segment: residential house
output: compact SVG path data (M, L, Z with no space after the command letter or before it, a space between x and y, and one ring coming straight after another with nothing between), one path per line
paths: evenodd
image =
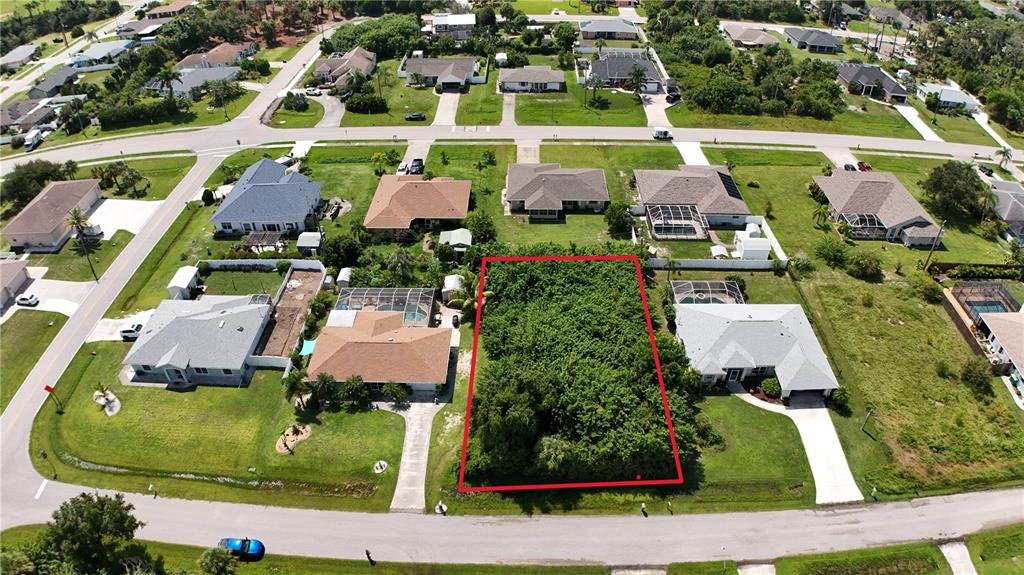
M455 14L445 12L433 14L429 22L422 27L421 31L427 34L435 36L449 36L456 40L463 40L470 37L476 24L476 17L475 13Z
M999 363L1006 366L1004 373L1009 376L1014 384L1019 387L1024 387L1024 308L1017 312L989 313L980 314L982 323L978 328L982 335L987 334L987 343L990 351Z
M265 158L249 166L228 193L211 218L217 232L239 234L262 231L295 234L310 229L316 229L317 222L316 215L321 203L321 183L312 181L304 175L297 172L289 172L284 165Z
M442 177L426 180L420 175L383 175L380 180L364 220L363 224L369 231L399 234L421 227L430 229L459 223L468 214L470 195L471 181Z
M639 36L638 31L634 23L626 19L620 18L605 18L589 21L580 21L579 25L581 33L583 39L591 40L600 38L604 39L627 40L637 40Z
M0 68L4 69L15 70L20 68L37 57L41 50L40 46L32 44L26 44L14 48L7 53L0 57Z
M722 29L725 35L735 46L750 49L760 49L767 45L777 44L780 40L766 31L734 23L723 25Z
M78 68L88 67L103 64L109 64L115 62L127 52L133 43L131 40L113 40L115 41L98 42L94 43L85 50L71 57L68 62L71 66Z
M742 228L750 212L727 168L723 166L702 166L680 165L677 170L634 170L638 198L645 214L652 237L656 239L705 239L710 228L719 227Z
M181 78L172 83L171 89L176 96L186 95L190 94L192 88L201 88L210 82L225 80L230 81L236 79L242 70L238 67L232 66L222 66L211 68L188 68L180 69ZM162 96L167 94L167 88L154 78L145 86Z
M51 182L2 229L2 236L12 247L30 251L52 252L59 251L73 231L66 222L67 215L74 208L79 208L88 215L102 198L98 179L84 179L82 180L58 181Z
M737 384L747 379L758 380L770 377L777 378L782 389L782 398L787 399L795 392L811 392L827 396L839 385L801 306L794 304L726 304L688 303L675 305L676 336L683 345L692 367L701 374L701 381L706 384Z
M1024 187L1015 182L1000 180L992 180L991 185L998 201L993 209L1008 225L1005 237L1008 241L1015 239L1024 245Z
M610 202L604 171L600 169L562 168L558 163L534 164L519 163L509 165L506 180L506 198L512 212L527 213L531 220L557 220L563 218L566 211L582 211L599 212L604 210Z
M843 2L840 7L840 11L843 18L847 20L862 20L865 18L865 14L861 10Z
M834 36L824 31L815 29L799 28L788 27L784 29L784 38L791 44L800 49L805 49L812 53L821 53L832 54L842 51L842 43Z
M957 108L962 105L964 113L973 113L979 109L978 103L973 97L959 89L958 87L946 84L928 83L922 83L917 88L917 95L919 99L926 102L930 94L935 94L939 108Z
M48 123L55 119L54 109L48 105L48 100L30 99L17 101L3 106L0 110L0 132L22 133L27 132L40 125Z
M5 259L0 261L0 309L3 309L15 299L22 288L29 280L26 269L28 264L26 260Z
M633 70L638 67L644 71L644 81L641 87L641 91L647 93L661 92L661 78L655 65L642 53L625 54L619 53L606 53L590 63L590 74L596 76L603 87L626 87L631 85Z
M180 299L192 299L193 295L198 289L200 285L200 276L198 267L189 265L181 267L177 270L167 286L168 293L171 300Z
M328 58L317 60L314 66L314 73L322 84L330 84L339 89L347 87L353 76L357 73L365 77L370 75L376 67L376 54L360 47L356 47L342 55L333 54Z
M844 63L838 63L837 68L837 81L845 87L850 93L862 95L892 103L905 103L910 94L897 81L884 70L877 65Z
M174 19L172 18L153 18L149 19L139 20L126 23L117 27L116 34L120 40L128 40L144 44L155 41L155 37L164 24Z
M892 25L898 22L903 30L908 30L914 28L914 20L896 8L878 5L871 5L869 11L869 15L872 20Z
M152 8L146 12L146 19L155 19L172 18L180 15L191 6L196 4L197 0L177 0L168 4Z
M75 83L78 79L78 73L74 68L67 66L63 66L52 74L45 78L29 90L28 95L28 99L40 99L54 96L60 93L62 88L66 85Z
M498 85L501 92L532 92L565 91L566 87L565 72L558 70L553 70L548 66L528 66L521 68L502 68L499 73Z
M174 67L179 70L190 69L215 68L233 66L241 63L241 61L255 54L258 50L258 46L253 42L244 42L240 43L223 43L206 52L194 53L182 58Z
M253 369L250 360L272 313L272 306L268 295L257 294L236 296L205 296L197 300L164 300L158 306L123 361L127 367L126 374L133 382L166 383L173 387L187 387L199 384L240 386L247 382Z
M441 84L442 89L454 89L459 88L469 83L477 68L476 60L472 58L414 58L406 59L403 72L408 83L414 83L421 78L424 85L430 85Z
M873 171L866 172L836 171L830 176L813 176L814 181L828 198L830 216L837 221L846 221L852 228L851 237L863 239L882 239L903 244L908 247L930 247L941 239L940 229L931 217L896 177L893 173Z
M405 314L400 311L336 310L330 314L326 325L319 335L307 371L311 379L324 372L340 382L357 375L375 391L379 391L383 383L394 382L408 385L416 392L437 392L448 380L450 362L457 354L457 347L452 347L451 328L440 328L409 326L405 325Z
M454 230L448 230L440 232L439 237L439 245L451 245L456 253L465 253L472 245L472 233L467 228L459 228Z

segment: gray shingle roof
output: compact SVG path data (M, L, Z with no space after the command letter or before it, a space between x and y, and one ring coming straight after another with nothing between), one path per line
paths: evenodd
M838 39L830 34L821 30L787 27L784 31L785 35L807 44L817 46L833 46L838 48L842 46Z
M695 166L681 165L678 170L634 170L637 190L641 203L648 205L693 205L704 214L750 214L749 209L740 195L734 181L726 168L722 166Z
M795 304L675 304L677 337L682 342L694 368L703 374L723 375L728 368L774 367L783 391L836 389L838 383L809 323L801 307Z
M38 46L31 44L26 44L16 47L0 58L0 65L4 65L23 60L32 56L39 50Z
M64 66L38 83L34 88L48 93L58 89L70 80L77 79L78 74L75 69L67 66Z
M475 67L475 60L471 58L411 58L406 60L404 71L409 74L418 73L425 77L441 77L451 75L459 78L464 81L473 75Z
M901 96L907 96L908 92L900 84L877 65L858 64L846 63L839 63L837 66L837 75L847 83L855 81L864 86L875 86L877 81L881 81L883 89L890 95Z
M563 201L610 201L603 169L584 169L562 168L556 162L547 164L513 164L508 167L507 190L507 200L525 201L525 209L561 209Z
M616 80L622 80L630 78L631 73L635 66L639 66L646 72L646 81L660 81L660 77L654 64L648 59L644 57L636 57L622 56L609 54L591 63L591 73L605 81Z
M832 176L813 176L814 181L819 185L833 207L841 214L875 214L887 229L904 224L920 217L931 225L920 229L919 235L924 235L924 230L935 225L932 218L892 173L875 171L865 172L835 171ZM937 227L931 234L937 233Z
M589 21L581 21L579 25L582 32L593 33L614 33L618 34L625 33L637 33L636 27L631 21L620 18L615 19L609 18Z
M236 296L205 296L198 300L164 300L158 307L124 360L125 365L169 366L178 368L197 367L220 369L240 369L260 336L265 321L272 308L268 303L254 303L254 297L249 295ZM255 301L266 302L265 296Z
M549 66L528 66L521 68L504 68L499 71L499 82L536 83L565 83L565 76L563 71L551 69Z
M1015 234L1019 234L1024 226L1024 187L1014 182L995 180L991 184L997 199L995 210L1000 217L1010 225L1011 229Z
M321 198L320 194L321 182L311 182L306 176L296 173L285 173L285 166L268 159L262 159L247 169L228 194L211 219L213 223L254 221L263 222L301 222Z

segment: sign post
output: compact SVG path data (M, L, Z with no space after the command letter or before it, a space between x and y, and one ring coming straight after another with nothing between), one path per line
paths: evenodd
M59 397L55 392L55 390L51 385L47 385L43 387L46 392L55 403L57 407L57 413L62 414L64 410L63 404Z

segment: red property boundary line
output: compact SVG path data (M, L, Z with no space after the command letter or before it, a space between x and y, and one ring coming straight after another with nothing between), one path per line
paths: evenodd
M472 351L472 355L458 486L458 492L480 492L609 487L626 487L672 485L682 484L684 480L660 363L648 302L645 291L639 258L635 256L553 256L483 257L481 265L477 301L482 301L483 297L486 269L488 262L555 261L629 261L634 264L645 315L647 329L652 350L677 473L677 478L668 479L562 483L467 487L464 481L477 352L480 324L482 316L482 306L477 305Z

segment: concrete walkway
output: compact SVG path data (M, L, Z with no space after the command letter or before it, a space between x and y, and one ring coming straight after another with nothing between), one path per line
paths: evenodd
M403 163L409 163L414 159L418 158L426 162L427 157L433 140L413 140L408 142L407 148L404 156L402 160Z
M737 383L729 384L729 390L740 399L760 408L787 416L794 422L800 435L811 469L815 484L817 504L827 504L860 501L864 499L851 473L843 450L829 414L820 397L800 396L792 398L789 406L768 403L760 400L748 393Z
M517 125L515 117L516 99L516 95L512 93L507 93L503 95L502 119L500 123L501 126L515 126Z
M540 163L540 141L517 141L517 156L516 163Z
M936 142L944 142L927 124L919 115L916 109L909 105L894 105L895 109L917 130L924 140Z
M1012 148L991 126L989 123L989 117L985 112L977 111L972 114L972 117L987 134L1001 147Z
M675 147L677 148L683 159L683 163L687 165L706 166L711 164L704 154L702 150L699 142L674 142Z
M323 118L316 124L316 127L337 128L340 124L345 111L345 106L337 97L329 96L320 96L313 99L322 104L325 111Z
M99 225L104 234L104 239L109 240L117 230L125 230L136 236L145 224L159 209L163 201L156 201L121 199L104 199L95 210L88 217L90 224Z
M610 571L610 575L664 575L668 572L663 568L634 568L612 568Z
M434 126L454 126L460 95L458 92L443 92L440 97L435 118L431 125Z
M385 407L384 408L402 415L405 421L405 434L396 488L390 507L391 512L403 512L420 513L424 512L426 474L432 424L435 415L445 405L428 402L410 402L406 408L401 410Z
M951 541L953 542L943 543L939 547L951 568L953 575L977 575L977 572L972 562L969 551L963 541Z
M10 304L0 317L0 325L20 309L30 309L60 313L67 316L71 317L97 284L93 281L71 281L44 279L48 267L28 266L26 272L30 280L20 289L19 294L35 294L41 302L34 308L26 308Z

